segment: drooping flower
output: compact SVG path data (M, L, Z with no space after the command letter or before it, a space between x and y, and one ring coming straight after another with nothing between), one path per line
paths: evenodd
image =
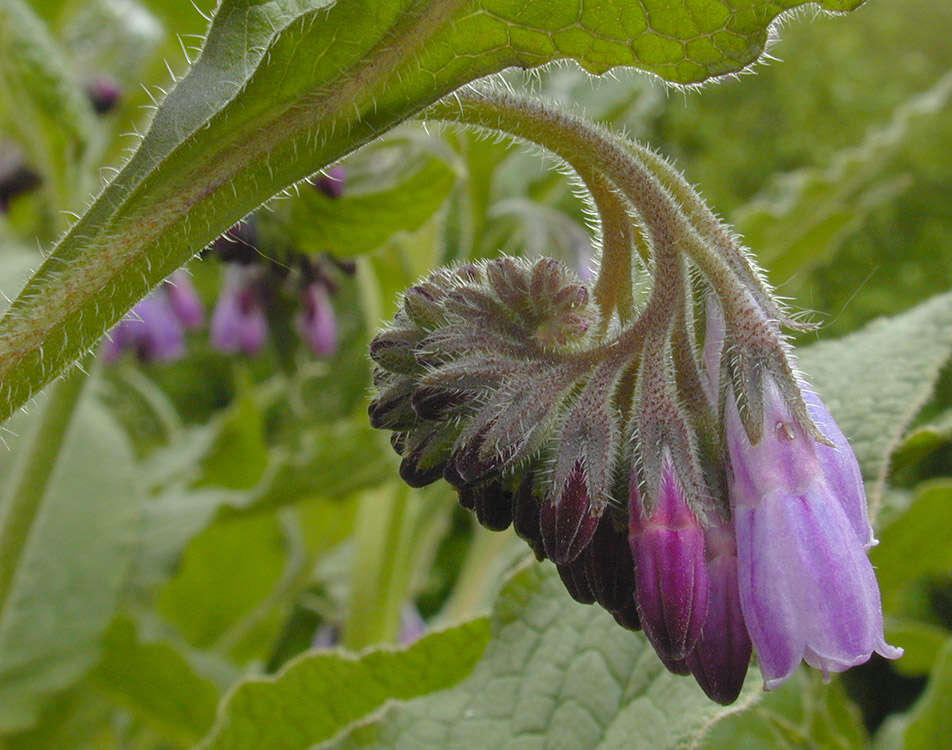
M740 605L750 637L757 651L766 689L776 688L789 678L801 660L825 673L840 672L867 661L874 651L887 658L898 658L903 651L885 643L880 595L875 575L865 551L872 539L865 516L865 498L855 457L821 401L807 390L803 392L811 414L834 446L819 443L795 420L774 379L768 374L764 377L763 435L757 443L752 446L732 397L726 402L726 440L731 462L730 497L736 535Z
M639 495L637 480L630 483L631 501L629 507L629 541L635 568L635 587L641 624L652 645L664 660L681 660L691 651L700 636L707 612L709 586L702 526L687 502L669 451L664 448L657 494L652 507L647 512Z
M299 332L314 354L324 357L332 356L336 352L338 345L337 324L335 312L329 297L327 285L318 279L308 284L304 291L302 309L297 321Z
M212 318L210 328L210 338L212 346L220 351L228 353L240 351L251 356L259 352L267 337L268 328L262 296L259 270L253 267L233 263L226 266L225 279Z

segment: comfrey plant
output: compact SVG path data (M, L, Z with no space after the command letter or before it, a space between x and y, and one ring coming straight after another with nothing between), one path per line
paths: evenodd
M787 681L801 660L828 674L865 662L875 652L893 659L902 651L885 644L879 590L866 550L873 542L859 464L835 421L799 372L781 327L804 327L788 315L747 252L668 163L646 149L536 102L488 92L469 92L428 112L435 119L460 121L522 137L548 147L572 165L590 192L601 219L603 252L600 275L591 288L557 260L503 258L436 270L407 291L391 325L371 342L376 396L369 410L372 425L391 430L403 480L418 488L444 478L485 527L498 530L513 526L537 554L554 562L568 591L578 602L600 604L625 628L642 629L670 671L693 676L712 700L727 704L738 696L754 649L768 690ZM634 275L650 277L650 292L641 300L632 293Z

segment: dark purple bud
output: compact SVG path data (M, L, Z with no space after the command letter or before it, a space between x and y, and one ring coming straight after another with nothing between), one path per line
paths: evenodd
M400 378L385 388L380 390L376 399L371 402L368 408L371 426L377 429L410 430L418 425L419 421L411 405L410 398L413 388L413 381L408 378Z
M429 387L422 387L413 392L411 400L412 406L418 417L424 420L440 420L446 417L449 412L471 400L471 396L463 391L442 389Z
M226 266L225 279L211 321L210 339L213 347L220 351L229 353L240 351L253 356L261 349L267 337L268 328L260 286L258 269L229 264Z
M106 114L113 110L117 105L121 96L121 90L117 82L109 76L99 75L92 79L86 86L86 94L95 112L100 115Z
M458 477L462 484L476 484L500 470L509 456L494 451L485 444L485 439L493 424L491 423L485 426L466 442L454 451L450 461L453 467L451 476ZM444 475L448 482L457 486L450 478Z
M611 513L604 513L591 541L582 556L585 562L587 576L597 601L601 606L610 611L622 610L634 603L635 589L634 568L626 530L616 527Z
M691 673L690 667L688 665L686 659L674 659L668 658L659 652L658 654L659 659L668 671L676 675L685 676Z
M462 508L469 511L475 511L477 488L473 487L465 487L457 490L459 503Z
M422 487L436 481L442 476L451 447L456 435L455 425L436 425L425 431L419 431L411 434L406 451L406 455L400 466L400 476L410 487Z
M642 629L634 597L631 602L627 603L623 608L611 611L612 616L620 626L633 631L639 631Z
M303 297L303 309L297 320L298 330L314 354L324 357L329 357L336 352L338 345L337 323L335 313L329 297L326 285L319 281L314 281L306 287Z
M539 561L546 559L540 525L540 505L534 494L533 485L533 474L530 470L525 475L513 500L513 527L518 536L527 542Z
M326 172L310 179L311 184L320 192L330 198L337 199L341 197L343 193L345 184L346 171L343 166L337 165L326 170Z
M737 554L732 525L719 519L717 523L705 530L705 540L709 588L707 616L699 639L685 660L699 685L711 699L724 705L732 703L739 694L744 682L751 656L752 646L741 609L737 575Z
M195 288L188 274L184 271L178 270L171 275L164 288L172 309L184 328L188 330L200 327L204 321L204 308Z
M593 604L596 599L585 573L585 565L583 559L578 558L568 563L557 564L557 569L564 585L574 600L584 604Z
M668 449L663 449L658 495L649 513L642 504L634 473L630 484L629 537L635 568L636 588L640 619L645 632L658 654L668 660L682 660L697 642L707 613L708 585L703 531L698 520L688 505Z
M541 506L540 525L546 555L558 564L565 564L575 560L592 539L598 524L601 509L593 508L587 485L584 466L578 461L563 486L547 499Z
M504 488L500 482L494 481L477 488L474 494L474 509L478 522L487 529L494 531L503 531L511 525L513 517L513 494Z

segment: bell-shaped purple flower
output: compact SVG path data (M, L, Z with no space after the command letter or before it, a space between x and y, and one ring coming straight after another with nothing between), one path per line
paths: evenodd
M835 447L819 444L797 423L770 374L764 376L763 438L751 446L733 398L727 399L726 436L731 465L730 496L736 532L740 604L750 637L757 651L766 689L776 688L789 678L802 659L825 674L843 671L868 660L874 651L887 658L898 658L903 651L885 643L880 595L874 572L864 549L872 539L859 515L866 503L857 499L862 489L852 452L818 398L807 391L803 394L811 414Z
M686 665L706 694L715 701L727 706L736 699L742 687L750 661L752 647L740 604L737 574L737 555L733 526L728 522L715 517L715 522L705 530L705 541L709 589L707 614L700 637L694 648L685 659Z
M700 523L688 504L669 451L664 449L657 497L650 512L646 512L633 476L631 483L629 513L629 539L635 570L635 587L641 624L652 645L665 663L683 660L698 640L707 613L709 584L705 556L704 534Z
M86 84L86 94L95 112L100 115L104 115L115 109L121 97L121 90L117 81L106 75L97 75Z
M196 290L188 274L184 271L178 270L170 276L164 288L171 308L185 329L190 330L200 327L204 321L204 308Z
M184 353L184 332L181 323L175 314L164 292L160 288L143 299L134 307L130 317L119 323L111 332L104 347L104 355L108 361L113 362L117 360L123 351L129 349L135 351L140 362L166 362L180 358Z
M307 343L314 354L324 357L332 356L336 352L338 345L338 337L336 316L329 298L327 286L320 281L314 281L305 288L303 299L303 309L297 320L298 329L302 337Z
M261 349L267 337L268 329L257 268L227 263L224 283L211 320L210 337L212 346L222 352L235 352L240 351L253 356Z

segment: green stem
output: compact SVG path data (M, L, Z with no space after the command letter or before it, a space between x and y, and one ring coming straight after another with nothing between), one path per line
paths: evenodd
M400 538L407 509L409 490L401 485L390 484L364 492L358 504L348 619L343 633L343 645L352 650L359 650L372 644L395 641L399 628L400 609L404 600L392 591L393 563L400 545Z
M0 506L0 612L4 611L20 559L55 469L76 408L79 402L88 376L85 371L77 367L50 388L49 396L24 443Z
M473 539L458 578L450 596L440 612L439 621L448 624L462 622L485 612L490 603L491 598L499 579L491 573L499 567L499 560L505 558L505 550L513 543L514 533L510 530L503 532L490 532L476 525Z

